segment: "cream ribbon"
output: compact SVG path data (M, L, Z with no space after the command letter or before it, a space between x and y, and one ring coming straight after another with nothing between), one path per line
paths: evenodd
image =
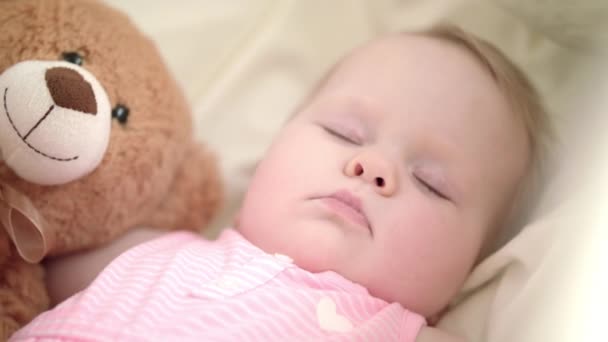
M42 260L49 250L52 245L53 234L50 232L42 217L29 198L6 184L0 182L0 221L11 239L21 257L26 261L30 263L36 263Z

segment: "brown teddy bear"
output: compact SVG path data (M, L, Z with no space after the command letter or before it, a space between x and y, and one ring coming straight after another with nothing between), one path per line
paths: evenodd
M98 2L89 0L0 0L0 341L50 306L44 282L42 258L95 247L114 239L132 227L145 226L163 229L202 229L217 210L222 194L217 164L211 153L193 140L190 112L186 100L165 66L154 45L140 33L126 16Z

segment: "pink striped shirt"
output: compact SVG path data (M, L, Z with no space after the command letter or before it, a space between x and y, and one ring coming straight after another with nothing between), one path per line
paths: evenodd
M333 272L311 273L295 266L287 256L267 254L247 241L235 230L229 229L224 231L217 241L208 241L193 233L175 232L132 248L114 260L87 289L73 296L52 310L45 312L13 336L14 341L267 341L413 341L425 322L423 317L407 310L397 303L391 304L371 296L366 289Z

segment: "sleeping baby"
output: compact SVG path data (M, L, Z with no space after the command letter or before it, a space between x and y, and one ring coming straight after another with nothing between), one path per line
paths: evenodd
M66 299L15 334L12 340L252 341L462 341L458 338L431 326L455 296L473 267L489 252L499 232L513 215L540 160L542 141L550 129L538 95L522 72L493 46L454 27L440 26L421 32L397 33L379 37L351 51L332 68L284 127L258 165L232 229L226 229L215 242L189 232L162 233L144 228L131 232L109 246L50 261L47 283L56 302Z

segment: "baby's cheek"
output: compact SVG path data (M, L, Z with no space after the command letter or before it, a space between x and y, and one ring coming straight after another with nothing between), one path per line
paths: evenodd
M458 217L432 210L423 206L409 208L399 216L389 222L390 228L387 233L377 237L375 265L371 272L376 272L373 286L376 294L389 301L397 301L409 308L426 315L431 314L442 308L460 286L469 269L470 257L466 250L469 245L467 234L462 234L463 227Z
M449 212L440 210L435 207L421 203L420 205L412 206L402 214L395 217L389 225L390 229L382 241L386 248L382 248L386 258L393 259L394 267L399 267L401 262L408 268L408 272L419 272L424 273L429 269L434 269L434 272L442 271L458 265L463 244L468 245L466 232L462 231L467 227L462 227L459 217Z
M422 257L448 242L450 233L456 228L452 226L456 223L446 215L427 206L421 205L411 207L406 211L392 218L388 224L388 231L385 238L385 243L389 245L393 251L407 253L414 253L418 254L410 257Z
M410 211L408 219L403 221L395 230L394 235L389 243L394 244L390 247L404 258L422 261L411 265L411 270L430 280L443 281L456 281L464 277L474 259L476 251L479 247L479 238L476 232L476 228L454 209L441 210L431 206L420 206ZM446 279L440 279L435 276L440 272Z

